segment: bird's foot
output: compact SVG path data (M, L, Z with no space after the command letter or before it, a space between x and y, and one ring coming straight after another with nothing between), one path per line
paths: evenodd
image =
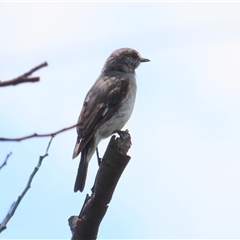
M99 156L98 146L96 149L96 150L97 157L99 168L102 161L102 157L101 159Z
M128 130L124 131L119 130L115 130L115 132L114 130L112 134L117 133L121 139L122 138L123 140L127 140L126 135L126 134L129 135L128 132Z
M121 153L126 154L127 154L128 151L132 144L131 141L131 137L128 130L124 131L117 131L117 132L119 135L121 137L116 139L117 143L116 147L118 148Z

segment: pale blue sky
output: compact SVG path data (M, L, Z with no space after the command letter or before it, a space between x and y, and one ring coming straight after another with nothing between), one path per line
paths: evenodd
M240 173L239 123L240 95L240 3L175 3L0 3L0 79L5 80L16 77L46 60L50 66L33 74L41 77L41 82L0 89L0 108L1 114L0 137L18 137L34 133L48 133L76 123L86 93L98 76L106 59L113 50L123 47L131 47L139 51L143 57L151 59L150 63L142 64L137 70L138 93L135 107L132 117L125 127L131 132L133 145L129 152L132 158L117 187L113 198L99 231L99 238L240 238L240 195L239 191ZM2 233L2 238L60 238L69 239L71 235L67 221L68 217L79 213L86 194L90 192L97 169L96 157L91 162L86 186L83 193L73 193L73 187L79 160L71 160L72 153L76 138L76 130L71 130L56 137L40 170L33 181L31 188L8 224L8 229ZM20 143L0 143L0 164L11 150L13 153L6 167L0 171L0 219L4 218L10 206L24 188L30 174L37 163L39 156L44 154L49 138L28 140ZM100 153L103 155L108 139L100 143Z

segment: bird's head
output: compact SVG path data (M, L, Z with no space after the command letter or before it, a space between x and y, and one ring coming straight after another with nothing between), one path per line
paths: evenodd
M109 71L116 71L128 73L134 72L137 67L143 62L147 62L151 60L144 58L140 57L142 56L135 50L130 48L121 48L116 50L108 57L108 58L105 63L103 70L104 72Z

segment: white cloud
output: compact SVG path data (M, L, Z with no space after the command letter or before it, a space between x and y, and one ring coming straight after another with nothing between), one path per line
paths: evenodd
M2 3L0 13L1 13L0 20L7 23L1 27L5 37L5 46L9 46L2 50L4 51L11 52L23 52L35 50L41 50L47 47L56 47L73 42L89 38L96 17L97 5L77 3L68 4L66 3L48 3L12 3L7 5Z
M185 25L185 26L197 24L202 23L208 23L214 21L219 21L229 19L239 18L239 14L240 4L238 3L220 2L222 3L204 2L195 2L185 3L181 2L177 4L176 3L172 4L172 14L176 17L172 18L174 25Z
M236 39L228 42L224 42L211 47L208 57L209 63L209 77L212 79L208 79L214 87L217 90L223 93L226 93L230 95L235 92L235 93L239 93L240 87L240 39Z
M215 101L220 101L219 104L223 104L221 103L228 100L232 101L234 99L239 98L240 84L240 39L232 39L230 40L212 44L212 43L205 46L201 46L193 50L198 58L195 59L195 61L199 61L194 63L199 65L199 74L196 74L195 82L199 91L201 92L202 96L207 97L208 101L216 98Z

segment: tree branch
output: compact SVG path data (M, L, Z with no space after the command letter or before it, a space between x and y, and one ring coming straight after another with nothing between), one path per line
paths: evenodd
M11 156L12 152L10 152L6 157L4 162L3 163L0 167L0 170L6 165L9 157Z
M36 137L54 137L58 134L71 129L79 125L77 124L75 124L69 127L65 128L64 128L55 132L46 134L39 134L35 133L31 135L26 136L17 138L6 138L0 137L0 141L19 141L17 142L24 140Z
M18 198L17 201L12 204L10 208L8 213L5 218L0 225L0 233L7 228L7 224L8 222L14 214L21 201L28 190L30 189L32 181L35 175L41 166L43 159L48 156L48 152L52 141L53 140L53 136L52 136L48 144L46 151L44 155L39 157L39 160L37 165L34 169L32 173L29 178L29 179L25 188L21 194Z
M130 135L127 130L124 132L122 132L121 138L112 137L109 143L98 171L95 179L95 183L92 192L92 196L87 195L79 216L73 216L68 219L69 225L72 232L73 233L72 240L81 239L96 239L99 227L102 220L106 212L116 186L121 175L124 170L131 157L126 154L131 146L131 139Z
M48 66L47 62L45 62L37 66L29 71L18 77L11 80L1 82L0 80L0 87L10 86L11 85L15 85L28 82L36 82L40 80L40 78L38 77L33 77L29 78L30 75L34 72L46 66Z

